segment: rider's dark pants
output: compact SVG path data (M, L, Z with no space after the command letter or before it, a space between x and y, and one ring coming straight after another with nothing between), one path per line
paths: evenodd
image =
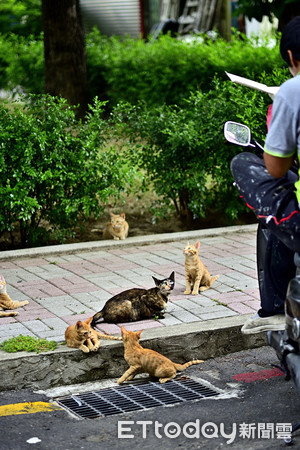
M266 251L264 269L264 279L260 290L261 294L261 305L260 316L266 316L284 312L284 304L288 283L295 276L294 252L300 252L300 213L295 192L294 184L298 177L294 172L290 171L282 178L276 179L269 174L262 159L251 153L243 152L232 159L231 170L239 192L242 198L253 211L259 219L270 231Z

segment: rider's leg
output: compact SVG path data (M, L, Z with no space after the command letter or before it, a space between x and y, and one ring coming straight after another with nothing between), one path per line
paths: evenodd
M288 248L271 232L269 234L265 254L263 278L260 284L261 308L258 312L259 317L267 317L276 314L284 314L284 303L286 298L286 294L289 281L295 276L296 270L294 263L294 252Z
M298 176L291 172L281 179L276 179L269 174L265 167L263 160L250 153L243 153L236 156L232 162L231 168L239 192L244 200L270 231L265 256L263 280L260 284L261 308L256 316L248 320L242 328L242 332L249 334L261 331L285 329L284 304L288 284L295 274L295 267L293 261L293 255L300 247L300 215L294 188L294 183Z
M233 158L231 165L231 170L239 192L242 198L258 217L277 237L281 241L293 252L299 252L300 248L300 212L295 192L294 184L298 177L295 173L289 171L284 177L277 179L271 176L265 167L264 160L251 153L244 152Z

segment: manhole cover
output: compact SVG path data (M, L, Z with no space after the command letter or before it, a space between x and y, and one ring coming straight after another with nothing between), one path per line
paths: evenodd
M134 383L113 387L106 388L93 392L87 392L62 398L56 400L58 404L81 419L91 419L103 416L115 415L127 412L143 410L160 406L172 405L193 400L199 400L211 397L220 397L223 393L219 390L215 389L190 378L182 378L184 379L173 380L163 384L151 381Z

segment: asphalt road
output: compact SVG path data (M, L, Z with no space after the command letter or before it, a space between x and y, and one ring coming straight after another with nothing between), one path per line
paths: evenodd
M16 414L17 407L9 406L10 415L1 415L1 405L13 405L28 402L47 402L51 401L47 395L26 390L1 392L0 399L1 450L25 450L30 448L58 450L97 449L156 449L159 445L166 449L221 449L225 448L238 449L277 449L286 448L282 432L289 429L290 425L300 421L300 398L291 380L287 382L271 364L277 364L276 355L270 347L245 351L210 360L201 365L188 368L184 375L210 383L216 388L225 392L221 398L186 402L172 406L164 406L151 409L94 419L80 420L72 416L64 410L59 410L21 414ZM294 448L300 448L300 430L293 436Z

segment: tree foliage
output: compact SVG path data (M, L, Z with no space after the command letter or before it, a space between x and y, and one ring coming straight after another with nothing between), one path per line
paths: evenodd
M14 108L0 104L0 236L6 231L10 232L12 240L18 230L22 246L44 245L56 236L61 243L66 236L74 236L74 229L77 224L102 212L110 196L119 194L125 186L130 173L121 155L117 155L114 148L106 147L105 138L106 123L102 118L103 104L96 99L85 119L84 123L77 122L73 108L69 107L64 99L54 98L48 95L30 96L25 103L17 102Z
M0 5L0 32L5 34L10 33L26 36L31 35L38 36L42 30L42 23L41 0L1 0Z

